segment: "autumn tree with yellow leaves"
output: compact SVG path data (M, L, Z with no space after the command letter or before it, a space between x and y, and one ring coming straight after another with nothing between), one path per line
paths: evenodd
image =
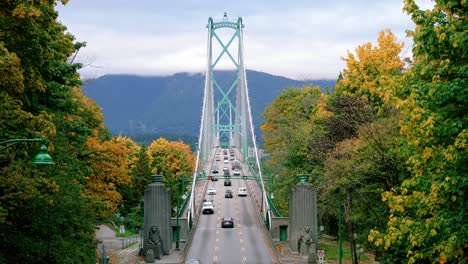
M147 150L149 157L149 162L152 174L158 174L163 176L163 182L171 191L172 206L175 207L178 192L181 196L188 189L188 185L192 176L193 171L195 167L195 157L191 151L190 146L180 141L169 141L163 138L159 138L151 143Z

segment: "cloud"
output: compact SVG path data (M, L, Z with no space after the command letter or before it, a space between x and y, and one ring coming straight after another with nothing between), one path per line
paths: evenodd
M219 1L215 0L199 1L139 1L121 0L115 1L105 0L99 1L77 0L64 7L58 6L60 19L77 38L77 40L89 43L79 56L83 60L92 58L92 65L100 67L88 67L82 70L83 74L128 73L150 75L170 74L181 71L188 72L203 72L206 67L207 32L205 27L209 16L220 19L225 10L232 19L242 15L245 26L244 31L245 63L248 68L299 79L318 78L336 78L344 65L339 58L365 42L375 42L380 30L390 28L401 41L410 42L405 37L405 30L414 27L409 17L402 12L403 3L399 0L377 1L347 1L343 0L313 1L299 0L290 2L280 1ZM220 62L219 68L227 68L233 64L227 59ZM237 53L230 49L234 57Z

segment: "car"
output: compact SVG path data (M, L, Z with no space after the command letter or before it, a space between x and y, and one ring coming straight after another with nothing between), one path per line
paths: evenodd
M238 192L238 196L247 196L247 191L246 187L239 187Z
M232 161L236 160L235 159L234 156L231 156L230 159Z
M232 184L230 180L228 179L227 178L224 182L224 186L231 186Z
M223 217L221 220L221 227L224 228L234 228L234 219L231 217Z
M219 172L218 168L216 167L212 169L212 173L214 174L218 174Z
M218 181L218 177L216 176L212 176L211 179L213 181Z
M216 189L212 188L209 188L207 193L209 194L207 195L216 195Z
M231 190L226 190L225 194L225 198L233 198L233 194Z
M236 160L235 159L232 163L231 161L232 167L233 170L237 168L237 169L241 169L241 166L240 161Z
M218 161L220 161L220 156L216 156L215 160Z
M223 162L224 164L228 164L229 162L230 161L225 159Z
M233 174L234 175L240 175L240 170L238 169L234 169Z
M203 203L202 210L202 214L214 214L214 207L213 202L209 201L207 201Z

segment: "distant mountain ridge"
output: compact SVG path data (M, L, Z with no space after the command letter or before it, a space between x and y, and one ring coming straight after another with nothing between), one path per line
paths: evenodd
M101 107L105 119L105 123L113 134L136 135L146 133L169 133L194 136L198 136L202 109L203 94L205 78L204 74L177 73L169 76L105 75L89 82L84 85L84 92ZM260 124L263 120L262 115L265 109L285 88L312 85L320 86L323 92L326 86L333 88L336 80L309 80L299 81L255 71L247 70L248 85L250 97L252 116L255 128L258 134ZM227 83L235 76L235 71L220 71L215 73L217 81L222 84ZM262 139L257 133L257 139Z

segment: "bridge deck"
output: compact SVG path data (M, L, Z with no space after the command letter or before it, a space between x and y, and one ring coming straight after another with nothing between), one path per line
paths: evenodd
M201 215L198 222L188 254L187 258L198 258L203 263L276 263L275 258L271 244L268 240L260 213L261 194L260 189L255 181L239 179L231 179L232 186L224 186L224 176L217 181L208 181L208 188L215 188L217 192L216 195L200 194L196 194L197 199L201 195L202 199L213 200L215 207L215 213L211 215ZM223 159L224 156L221 149L221 161L215 161L215 152L212 152L210 162L204 167L209 168L210 173L213 166L217 166L220 171L218 175L222 176L222 172L223 167L228 166L232 176L231 161L224 163ZM234 217L234 228L221 228L221 219L224 217ZM248 193L247 197L238 197L238 187L247 187ZM241 162L242 166L241 175L250 175L248 169L247 164ZM230 190L234 193L234 198L225 198L225 190ZM235 156L240 158L240 154L236 149Z

